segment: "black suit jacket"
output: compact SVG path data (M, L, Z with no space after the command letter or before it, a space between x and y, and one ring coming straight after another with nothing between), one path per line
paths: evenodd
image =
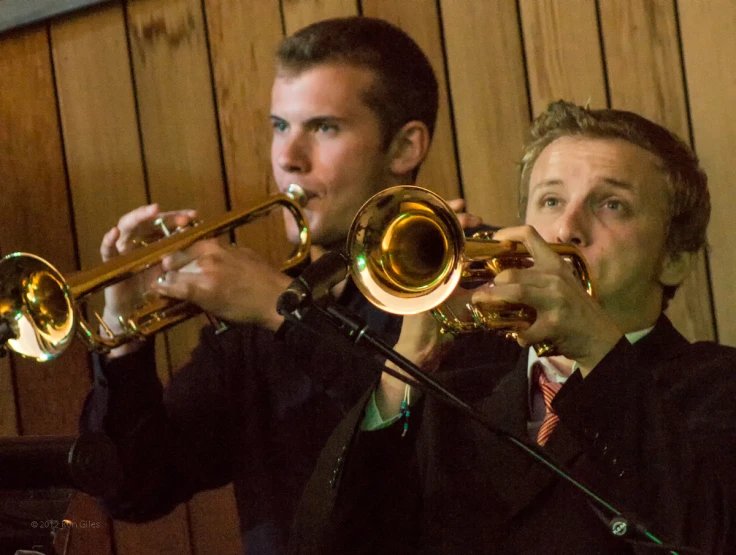
M582 494L504 440L429 397L412 414L409 434L402 439L399 426L375 432L358 432L365 398L331 436L304 494L297 516L291 549L293 553L437 554L585 554L652 553L648 548L636 548L611 535L606 524L608 517L593 509ZM708 553L736 554L736 373L736 350L710 343L689 344L663 316L650 334L633 346L623 339L585 380L574 373L557 396L554 403L561 420L543 451L618 509L638 520L664 542L697 547ZM488 362L484 367L454 369L438 377L481 411L498 427L523 440L527 439L527 355L517 353L515 364L509 360L509 349L493 337L485 336ZM491 354L500 347L501 357Z

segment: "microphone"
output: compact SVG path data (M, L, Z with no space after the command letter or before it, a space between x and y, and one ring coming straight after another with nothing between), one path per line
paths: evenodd
M345 253L338 251L330 251L321 256L317 261L309 265L289 286L280 296L277 303L277 310L279 314L284 315L292 314L306 304L318 302L327 296L332 288L347 277L351 261Z

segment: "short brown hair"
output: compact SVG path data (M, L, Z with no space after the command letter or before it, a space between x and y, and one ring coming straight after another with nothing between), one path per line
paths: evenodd
M543 150L556 139L568 136L599 139L621 139L636 145L654 154L660 159L669 188L669 222L665 246L669 255L684 252L695 252L706 246L706 231L710 216L711 207L706 175L692 149L685 142L663 127L632 112L609 109L593 110L560 100L550 104L547 109L534 120L523 153L520 178L520 207L522 216L526 209L530 177L534 164ZM674 294L674 288L665 291L665 298L671 298Z
M401 29L381 19L362 17L349 17L324 20L305 27L283 41L277 52L278 70L297 74L318 65L333 63L365 68L373 72L375 76L374 84L364 95L363 101L378 115L385 146L389 144L398 130L407 122L416 120L424 122L432 135L434 130L438 106L438 84L429 61L417 44Z

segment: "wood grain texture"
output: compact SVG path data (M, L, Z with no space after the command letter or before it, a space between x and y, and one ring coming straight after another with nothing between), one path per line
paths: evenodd
M227 211L218 133L202 7L198 0L130 1L127 12L137 103L150 200L159 204L163 210L189 208L196 209L199 218L210 221ZM173 370L181 367L198 341L202 319L181 324L168 332L170 355Z
M296 31L314 22L329 18L354 16L358 14L358 7L357 0L282 0L282 7L286 32L288 34L292 34Z
M362 4L364 16L377 17L387 20L401 28L414 39L430 60L439 84L439 107L436 126L430 151L418 177L417 185L430 189L447 199L458 198L460 194L453 130L451 122L441 31L437 3L433 0L416 0L409 2L398 0L363 0Z
M133 555L170 555L178 554L185 555L191 553L189 542L189 531L187 523L187 505L180 505L169 515L161 519L145 524L130 523L119 521L114 521L116 555L128 554Z
M606 108L607 101L595 3L588 0L521 0L520 7L530 92L533 115L542 112L551 101L562 99L596 108Z
M736 274L736 252L734 242L732 206L736 173L733 162L733 154L736 150L736 103L736 74L733 70L733 62L736 57L736 37L733 32L736 21L736 4L729 0L712 0L693 2L687 0L678 2L682 44L687 80L694 145L709 178L712 207L711 221L708 234L710 246L709 255L711 281L720 342L736 346L736 319L733 315L733 308L736 304L736 290L733 285Z
M113 5L86 17L68 19L52 24L51 33L65 151L82 269L99 265L99 243L103 234L115 224L120 215L147 201L138 126L123 12L121 5Z
M37 27L6 37L0 44L0 167L3 205L7 212L0 230L0 244L11 250L29 251L47 259L64 273L69 273L76 268L76 263L71 221L47 31ZM57 360L42 364L18 358L14 360L17 397L14 401L9 372L9 358L4 360L0 369L0 434L12 435L19 430L25 435L73 435L77 429L77 420L89 383L90 366L86 347L77 342ZM99 528L89 529L84 535L88 553L102 555L111 554L108 520L96 505L86 512L90 520L99 523ZM20 419L16 423L16 406Z
M0 359L0 437L13 437L19 434L19 430L16 409L16 401L14 387L14 370L10 356Z
M46 259L63 273L70 273L76 266L70 214L48 44L47 32L40 29L18 34L1 42L0 51L0 130L0 178L3 200L12 210L4 220L0 234L0 244L8 251L24 251L36 254ZM89 384L89 366L86 350L75 345L58 359L42 365L19 357L14 359L20 427L24 434L74 434L78 412ZM3 387L6 392L10 390L7 381ZM5 418L14 419L10 414L5 413Z
M687 141L690 141L684 86L674 5L670 0L631 0L627 2L601 2L600 7L612 107L634 111L666 127ZM682 285L667 312L678 330L691 340L713 339L715 335L704 255L700 256L692 273Z
M205 25L201 2L197 0L164 0L146 1L132 0L127 5L128 34L130 41L137 102L150 200L158 203L165 210L195 208L200 219L211 221L226 211L225 191ZM198 318L181 324L166 332L166 345L170 370L173 374L186 363L198 342L200 330L206 319ZM192 548L195 553L236 553L242 550L238 529L228 526L207 526L191 537ZM194 501L188 508L188 521L176 522L176 529L185 529L211 514L228 514L235 511L232 496L227 494L210 500L205 504ZM179 510L169 518L185 519L187 511ZM169 550L182 549L181 544L167 544ZM149 524L153 537L155 524Z
M518 222L517 162L529 122L529 111L517 11L515 2L475 2L468 0L441 0L441 6L448 66L450 93L454 109L455 123L464 196L468 202L470 211L483 217L486 222L498 225L510 225Z
M277 45L283 37L280 10L277 0L205 0L212 64L219 118L219 123L228 188L232 209L247 209L262 201L276 189L272 174L270 160L271 128L270 121L270 95L274 74L274 57ZM238 245L246 245L276 263L284 260L285 244L282 219L279 213L271 217L248 226L237 234Z
M52 27L52 40L67 164L81 259L84 268L99 265L99 244L103 234L116 223L121 215L148 201L137 110L123 6L117 4L80 18L70 18L55 23ZM136 527L115 523L115 542L118 555L134 554L143 555L158 553L183 554L190 552L186 518L175 513L155 523Z

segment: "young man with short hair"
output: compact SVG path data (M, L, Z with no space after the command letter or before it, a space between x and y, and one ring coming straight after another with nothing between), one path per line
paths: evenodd
M96 368L94 388L88 399L82 419L82 429L103 429L118 445L126 479L119 492L102 500L115 518L141 522L159 517L200 491L233 482L245 549L249 555L275 555L283 552L296 503L327 435L375 376L355 362L361 356L329 335L324 341L292 327L276 312L276 300L293 279L270 266L249 249L231 247L204 241L163 261L164 279L149 286L160 294L190 301L230 324L231 330L218 336L207 327L191 359L163 389L154 370L152 344L119 347ZM302 187L309 200L304 210L313 239L312 260L331 248L342 247L353 217L361 204L376 192L393 185L412 183L429 147L437 110L437 83L427 57L403 31L379 19L356 17L318 22L285 39L278 52L271 104L273 172L281 192L293 183ZM100 251L106 260L135 248L136 240L147 234L158 215L179 225L194 216L192 210L160 214L156 204L129 212L104 237ZM341 287L338 302L360 314L377 330L395 338L399 319L373 309L349 282ZM111 328L140 301L140 291L127 283L107 291L104 317ZM286 226L290 239L297 240L290 218ZM178 270L195 262L198 272Z
M486 364L473 368L452 368L456 360L469 350L469 337L456 338L449 352L434 320L426 315L405 317L396 349L485 414L495 427L542 448L551 459L664 542L723 555L736 552L736 404L736 350L709 342L691 344L674 329L662 311L668 298L687 275L696 252L703 247L710 208L706 177L690 148L665 129L631 112L589 109L557 101L535 120L522 162L521 181L526 226L503 229L495 234L497 240L523 243L533 257L533 267L501 271L491 287L480 287L472 296L479 308L517 302L534 309L537 318L518 334L518 345L491 334L485 335ZM412 405L408 421L400 411L408 386L385 372L378 386L359 403L331 437L306 490L298 516L292 552L303 554L456 554L489 553L594 554L653 553L651 547L629 543L611 533L608 514L574 488L503 439L428 395ZM550 248L549 243L574 244L586 259L597 287L597 299L587 294L568 264ZM543 343L554 346L559 355L539 358L532 346ZM632 539L647 542L648 538L635 534Z

